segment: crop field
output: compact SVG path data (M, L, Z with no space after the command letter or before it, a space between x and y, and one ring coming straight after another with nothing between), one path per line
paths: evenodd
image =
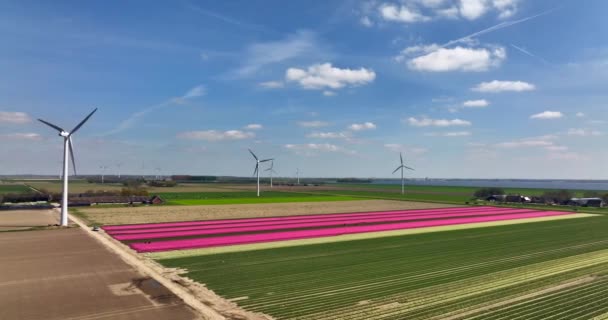
M104 230L117 240L130 242L130 247L140 252L148 252L199 248L313 238L352 234L466 224L536 218L553 217L570 215L566 212L542 211L526 209L483 207L463 207L463 208L412 210L298 216L200 221L110 226L105 226Z
M433 186L409 185L405 184L406 194L408 191L416 193L421 192L446 193L466 194L472 196L475 191L483 187L455 186ZM336 184L335 187L342 189L357 190L355 189L382 190L386 190L401 191L401 185L395 184ZM507 194L522 194L535 196L539 196L548 191L553 191L558 189L525 188L503 188ZM587 190L571 190L575 197L582 197ZM601 190L596 190L600 192L606 192Z
M303 245L247 251L182 255L180 251L157 252L150 255L166 267L186 269L189 277L204 284L222 296L232 300L248 310L266 313L280 319L577 319L587 319L608 313L608 236L608 216L589 216L584 218L538 222L439 232ZM163 226L158 224L155 228L199 228L180 224ZM258 227L269 221L257 221ZM150 226L141 226L149 231Z
M451 205L432 203L412 202L381 200L359 200L355 201L304 202L269 203L263 204L242 204L234 205L230 204L187 206L151 206L103 208L99 207L82 207L72 211L86 220L89 224L106 225L136 224L204 220L254 218L280 216L307 215L313 212L317 214L326 214L348 212L363 212L379 210L431 209L436 208L455 207Z
M356 200L356 198L351 196L343 196L316 194L281 192L271 191L263 192L261 197L257 197L256 192L231 191L226 192L192 192L170 193L157 193L164 199L168 205L204 205L227 204L243 204L266 203L297 202L339 201L343 201Z
M0 184L0 196L1 194L20 193L29 193L33 192L31 189L26 186L19 184Z

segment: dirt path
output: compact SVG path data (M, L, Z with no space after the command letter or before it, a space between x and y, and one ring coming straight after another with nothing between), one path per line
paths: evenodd
M167 288L192 308L200 313L204 319L216 320L217 319L236 319L267 320L272 319L270 316L249 312L239 308L236 304L217 295L212 291L200 284L180 276L177 270L169 270L165 268L153 261L136 253L121 243L109 237L104 232L93 232L81 219L72 216L72 220L82 228L92 237L100 242L106 247L116 254L124 261L142 273L149 276Z
M73 319L96 320L163 320L168 319L183 320L202 319L179 298L157 282L134 269L85 233L80 227L48 230L9 232L0 232L0 319L41 320L58 320Z

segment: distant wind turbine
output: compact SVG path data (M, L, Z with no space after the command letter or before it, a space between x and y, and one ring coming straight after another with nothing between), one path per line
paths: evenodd
M404 169L415 170L411 168L404 165L402 154L400 152L400 166L396 168L393 172L393 174L399 170L401 170L401 189L403 195L404 193Z
M299 168L297 168L296 173L297 181L297 185L301 184L300 183L300 172Z
M73 129L69 133L60 127L41 119L37 119L41 122L58 131L60 136L64 138L63 174L63 189L62 200L61 217L60 226L68 226L68 200L69 160L71 158L74 170L74 175L77 175L73 149L72 135L78 131L89 119L97 110L97 107L88 115Z
M260 194L260 185L259 168L259 164L261 163L271 161L275 159L269 159L259 160L257 156L255 155L251 149L248 149L251 154L254 158L256 162L256 164L255 169L253 175L256 176L257 174L257 195L259 198Z
M264 171L269 171L270 177L270 187L273 188L273 173L277 173L276 172L273 168L274 164L274 162L275 161L271 160L271 166L267 169Z
M105 172L107 168L108 170L108 166L104 165L100 165L100 167L98 167L102 170L101 177L101 184L104 184L105 180Z
M118 170L118 178L120 181L121 175L121 167L123 164L124 163L120 162L116 164L116 166Z

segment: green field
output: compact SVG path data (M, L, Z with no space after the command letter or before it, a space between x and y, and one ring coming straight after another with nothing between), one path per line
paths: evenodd
M244 204L267 203L305 202L334 201L343 201L358 200L357 198L350 196L319 195L315 194L268 191L261 194L261 197L257 197L255 192L242 192L235 191L231 192L202 192L162 193L158 194L165 200L167 205L204 205L227 204Z
M33 191L29 188L23 185L17 184L0 184L0 194L21 193L32 193Z
M248 310L266 313L281 319L445 319L451 315L455 320L473 317L480 319L529 319L544 318L563 319L588 318L608 312L606 277L608 270L608 217L596 217L492 227L299 246L168 259L159 259L160 263L168 267L185 268L188 272L186 276L205 284L217 293L236 302ZM550 291L569 282L577 284L566 289ZM524 298L540 290L548 290L546 294Z
M407 185L405 187L406 192L420 193L420 192L443 193L449 193L467 195L472 197L475 192L483 187L448 186L431 186ZM336 184L337 187L348 189L359 189L401 191L401 185L393 184ZM559 190L556 189L524 188L501 188L508 194L520 194L528 196L539 196L548 191ZM582 197L587 190L569 190L572 191L575 197ZM608 192L607 190L596 190L602 194Z

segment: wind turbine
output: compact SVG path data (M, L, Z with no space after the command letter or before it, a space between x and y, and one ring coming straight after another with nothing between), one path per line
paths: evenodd
M41 119L37 119L43 123L58 131L60 136L64 138L63 174L63 189L62 200L61 217L60 226L68 226L68 180L69 158L71 158L74 170L74 174L76 175L76 168L73 149L72 139L72 135L80 129L84 124L97 110L96 108L88 115L73 129L69 133L60 127Z
M100 165L100 167L98 167L102 170L101 177L101 184L104 184L105 180L105 172L108 167L109 166L104 165Z
M400 152L400 166L396 168L393 172L393 174L399 170L401 170L401 178L402 194L404 194L404 173L403 171L404 169L415 170L411 168L404 165L402 154Z
M300 171L298 167L296 171L297 181L297 185L301 184L300 183L300 175L299 177Z
M271 161L275 159L269 159L259 160L257 156L255 155L251 149L248 149L249 151L256 161L256 164L255 169L253 174L254 176L257 175L257 194L258 198L260 195L260 191L259 168L259 164L265 162Z
M121 166L124 164L121 162L117 163L116 165L118 169L118 178L120 181L121 175Z
M269 171L270 175L270 187L273 188L273 173L277 173L276 172L273 168L274 164L274 162L275 161L271 160L271 166L267 169L265 169L265 171Z

